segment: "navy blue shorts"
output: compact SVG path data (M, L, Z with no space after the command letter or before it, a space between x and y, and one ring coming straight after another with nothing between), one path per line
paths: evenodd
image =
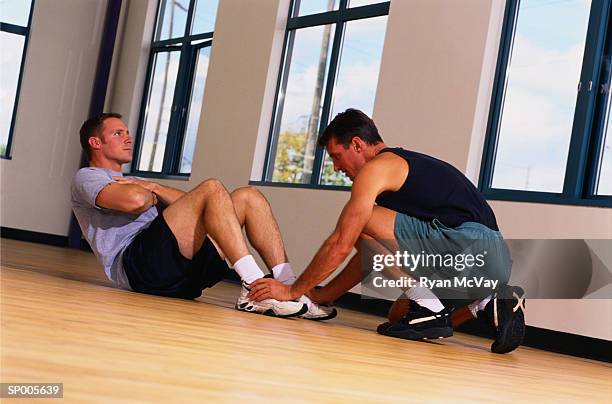
M140 232L126 249L123 254L122 263L131 287L136 292L162 296L189 299L200 297L203 289L211 287L228 276L231 271L224 259L220 256L211 240L207 237L200 249L191 260L184 257L180 252L177 240L161 214L152 221L149 227Z

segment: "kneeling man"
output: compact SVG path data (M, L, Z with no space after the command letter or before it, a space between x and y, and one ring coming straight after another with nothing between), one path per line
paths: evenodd
M410 253L428 252L442 246L457 247L456 254L472 247L465 240L476 240L497 249L499 260L487 269L494 271L489 276L500 281L498 285L453 314L455 324L477 316L486 318L495 329L496 339L491 348L493 352L504 353L513 350L521 343L524 335L523 292L521 288L508 286L511 262L492 210L482 195L462 173L449 164L427 155L399 148L390 148L383 142L373 121L361 111L349 109L335 117L320 137L319 143L326 148L333 161L335 170L344 172L353 182L350 199L343 209L335 229L316 254L307 268L292 286L283 285L271 279L260 279L253 284L250 296L255 300L272 298L289 301L307 292L312 299L321 303L333 300L357 284L363 277L360 265L360 245L378 243L380 250L392 253L396 249L409 249L416 244L423 247ZM419 285L404 289L407 299L396 301L390 313L390 322L379 325L378 332L385 335L415 340L446 337L452 335L451 310L458 306L452 299L447 308L429 288ZM358 252L339 275L319 291L313 288L328 277L352 252L354 246ZM398 247L389 247L389 240Z

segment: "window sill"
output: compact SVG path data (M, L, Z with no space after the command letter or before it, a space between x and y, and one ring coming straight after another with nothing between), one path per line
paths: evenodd
M263 181L249 181L249 185L256 186L274 187L285 188L292 188L313 189L333 191L351 191L351 187L346 186L330 185L314 185L310 184L290 183L286 183Z
M162 179L175 180L188 181L190 178L190 174L168 174L153 172L130 171L132 172L125 173L125 175L135 176L139 177L148 178L153 178Z
M612 208L612 197L608 196L595 196L587 198L570 198L557 194L538 192L522 191L495 189L483 191L483 194L487 200L507 201L518 202L536 203L565 205L576 206Z

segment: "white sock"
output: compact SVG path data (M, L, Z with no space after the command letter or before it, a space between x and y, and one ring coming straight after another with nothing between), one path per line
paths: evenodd
M477 318L477 312L480 311L484 310L485 307L492 297L490 294L489 296L483 299L479 300L476 301L468 305L468 307L474 318Z
M439 312L444 309L443 305L433 292L427 288L418 286L416 286L409 289L404 292L409 299L414 301L421 306L427 308L435 313Z
M286 285L291 285L295 282L297 278L294 273L290 264L288 263L282 263L273 267L271 270L275 279L282 283Z
M247 255L237 260L233 265L233 267L243 281L249 284L258 279L264 277L264 274L259 267L254 259L252 255Z

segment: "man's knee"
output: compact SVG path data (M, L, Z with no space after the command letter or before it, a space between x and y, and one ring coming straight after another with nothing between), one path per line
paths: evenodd
M200 183L196 188L197 191L205 193L212 193L217 192L226 191L224 185L219 180L212 178L210 178Z
M247 186L239 188L230 193L234 205L255 207L256 204L261 202L265 200L263 196L260 191L256 188L251 186Z

